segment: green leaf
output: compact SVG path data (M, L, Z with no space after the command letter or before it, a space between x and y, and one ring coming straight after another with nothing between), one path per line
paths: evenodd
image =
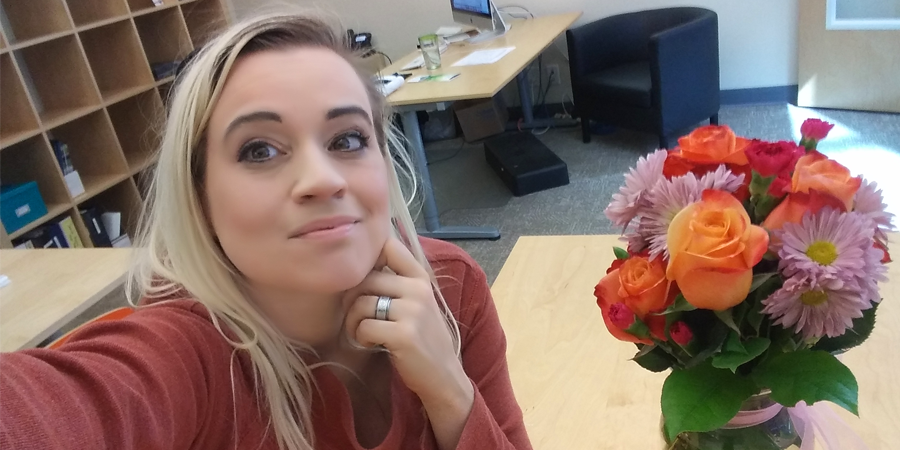
M719 321L715 321L711 329L707 338L703 343L703 349L684 364L687 369L701 364L714 354L720 351L729 333L729 329Z
M858 384L852 372L832 355L823 351L801 350L779 355L763 363L753 371L753 377L758 385L771 389L771 399L783 405L792 407L802 400L811 405L820 401L830 401L858 416Z
M863 311L863 317L859 318L853 320L853 326L842 335L834 338L824 337L817 342L813 349L825 351L832 353L844 352L863 343L870 336L875 324L876 316L876 310L879 304L876 303L873 307L867 310Z
M630 256L628 252L626 250L619 247L615 247L613 248L615 256L618 259L628 259Z
M735 322L732 313L732 309L728 309L723 311L714 311L715 315L727 326L739 334L741 333L740 329Z
M783 283L782 278L773 273L763 281L760 285L755 288L751 288L751 292L749 304L745 320L754 330L758 335L764 316L762 313L762 300L768 298L771 294L780 289ZM754 276L754 284L756 281L756 276Z
M672 305L671 305L663 311L653 315L665 315L678 312L683 312L696 310L697 308L693 305L687 302L683 295L679 293L676 297Z
M742 353L746 354L747 351L740 339L740 335L732 331L730 331L721 351L725 352Z
M644 345L640 350L632 359L643 368L652 372L662 372L672 367L674 361L670 355L655 345Z
M738 367L753 360L761 355L768 349L770 342L768 338L754 337L743 343L740 347L745 351L737 351L723 352L718 354L713 357L712 362L713 367L732 370L732 372L736 372Z
M753 292L757 290L773 276L777 275L777 272L771 272L767 273L762 273L753 275L751 285L749 292Z
M703 432L714 430L721 427L734 417L746 399L759 391L753 380L737 375L727 370L717 369L705 363L690 369L673 371L666 379L662 392L661 405L669 441L673 441L678 434L688 431Z

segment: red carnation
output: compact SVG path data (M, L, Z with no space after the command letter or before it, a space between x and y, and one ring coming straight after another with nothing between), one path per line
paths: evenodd
M669 333L672 340L682 347L686 346L693 340L693 333L686 323L682 321L676 321L670 326Z
M789 179L791 174L799 159L806 153L802 148L793 142L783 141L773 143L762 141L754 141L744 150L752 169L764 177L768 177L776 175L785 177Z
M635 313L622 302L611 304L609 311L609 319L615 326L623 330L627 330L635 321Z
M835 125L821 120L819 119L811 118L804 121L800 128L802 139L811 139L817 141L819 141L825 138L834 126Z

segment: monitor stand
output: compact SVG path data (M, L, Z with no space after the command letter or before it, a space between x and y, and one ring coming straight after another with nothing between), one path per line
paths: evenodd
M499 11L496 7L493 1L489 1L493 28L492 30L480 30L477 35L472 37L467 40L470 44L478 44L504 35L510 27L503 19Z

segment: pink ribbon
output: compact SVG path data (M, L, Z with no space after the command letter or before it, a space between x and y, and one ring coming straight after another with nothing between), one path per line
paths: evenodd
M832 409L821 401L810 406L801 400L795 407L787 409L796 430L802 441L800 450L814 450L817 435L824 442L825 450L868 450L868 448L859 436ZM745 428L761 424L775 417L784 406L776 403L768 407L757 410L741 411L722 428L729 429Z

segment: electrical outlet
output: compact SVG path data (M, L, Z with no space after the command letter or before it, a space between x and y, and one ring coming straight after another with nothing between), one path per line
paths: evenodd
M547 78L551 86L560 84L560 69L558 64L549 64L544 67L546 79Z

